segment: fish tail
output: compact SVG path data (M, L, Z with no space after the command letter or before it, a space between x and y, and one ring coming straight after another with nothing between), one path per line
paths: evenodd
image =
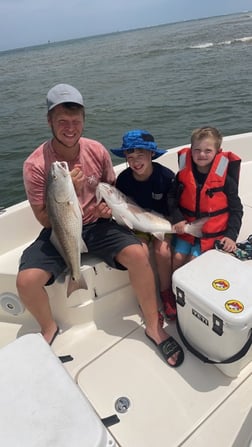
M71 276L70 276L67 289L67 297L68 297L75 291L80 289L84 289L87 290L88 288L86 281L84 277L81 272L80 276L81 277L77 280Z
M202 229L203 225L207 222L209 218L208 217L204 217L204 218L199 219L185 225L185 233L189 234L195 237L200 238L203 236Z
M164 241L165 237L165 233L163 232L156 232L152 233L155 238L161 241Z

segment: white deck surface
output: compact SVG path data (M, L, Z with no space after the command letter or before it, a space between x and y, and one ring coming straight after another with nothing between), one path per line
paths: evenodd
M235 439L240 422L236 418L233 405L242 398L243 406L239 405L239 420L242 413L244 420L251 407L252 385L252 365L244 369L238 379L232 380L222 374L215 366L205 365L187 352L182 366L177 369L169 368L160 358L152 345L145 337L143 328L139 328L135 332L106 352L99 358L82 369L78 376L78 383L101 417L115 412L114 404L117 398L124 396L129 398L131 405L127 413L119 415L120 422L110 429L120 445L134 447L150 447L158 445L170 447L204 445L203 438L207 439L206 445L220 447L231 447ZM175 331L171 324L170 332L174 335ZM250 380L243 384L244 380L250 376ZM227 414L231 415L230 421L227 420Z

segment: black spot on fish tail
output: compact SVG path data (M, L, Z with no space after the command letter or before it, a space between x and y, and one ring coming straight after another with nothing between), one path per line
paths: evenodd
M67 289L67 297L68 297L75 291L80 289L84 289L87 290L88 288L88 286L83 275L84 274L81 274L79 280L77 281L74 277L70 276Z

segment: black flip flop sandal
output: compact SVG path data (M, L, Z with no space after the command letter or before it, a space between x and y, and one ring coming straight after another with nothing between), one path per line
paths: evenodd
M184 359L184 353L182 349L182 348L172 336L170 336L165 340L159 344L157 344L153 338L152 338L145 332L146 337L155 345L165 361L170 366L175 368L179 366L183 363ZM179 352L176 363L172 365L166 361L177 352Z

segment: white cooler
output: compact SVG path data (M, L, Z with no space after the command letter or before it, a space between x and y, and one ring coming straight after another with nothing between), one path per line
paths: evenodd
M174 272L173 277L173 290L176 295L178 318L178 327L182 340L188 348L202 360L209 363L214 363L226 376L236 377L239 373L252 359L252 294L251 290L252 268L252 261L241 261L229 254L211 249ZM228 360L228 363L216 363Z

